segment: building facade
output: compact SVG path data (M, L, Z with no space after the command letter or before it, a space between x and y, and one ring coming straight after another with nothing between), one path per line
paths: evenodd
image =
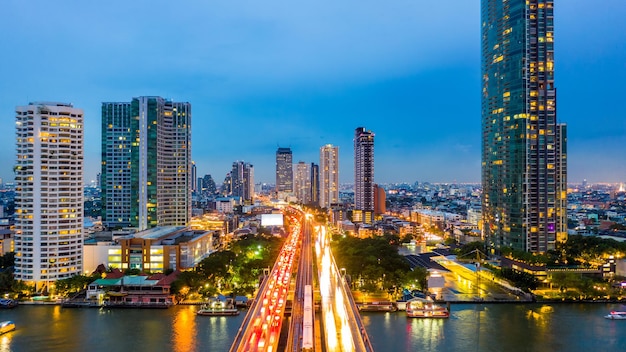
M279 147L276 153L276 192L286 192L288 193L293 192L293 177L292 156L292 152L290 148L281 148Z
M233 163L230 175L231 176L230 185L231 190L230 195L240 197L243 202L252 202L254 195L254 168L252 164L241 161L238 161Z
M311 199L311 181L310 179L311 173L309 164L302 161L296 164L294 175L294 194L299 203L304 204L310 203Z
M316 206L320 204L319 199L320 194L319 165L314 163L310 163L310 188L311 198L310 203Z
M322 208L329 208L333 204L339 203L339 153L338 146L334 146L330 144L320 147L320 178L319 203Z
M74 108L72 104L45 102L38 102L16 108L16 124L17 160L15 168L16 195L15 200L16 227L15 242L15 279L34 285L38 293L47 290L54 281L67 278L82 273L83 265L82 247L83 241L83 110Z
M354 147L355 169L354 168L355 178L354 184L355 210L362 215L356 221L371 223L373 219L374 202L374 134L362 127L355 129Z
M481 0L482 22L482 180L483 190L482 201L485 237L491 248L509 247L530 252L543 252L555 248L556 241L566 239L566 169L565 126L556 124L556 91L554 79L554 31L553 0L517 0L513 1Z
M137 97L129 103L102 103L102 170L101 174L103 213L103 220L109 227L133 227L142 230L158 226L187 226L191 217L191 192L193 180L191 170L191 104L184 102L174 102L158 97Z

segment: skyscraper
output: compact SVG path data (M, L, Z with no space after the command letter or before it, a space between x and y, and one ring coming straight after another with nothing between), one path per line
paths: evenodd
M157 226L187 226L191 217L191 186L194 181L191 176L191 104L184 102L174 102L158 97L137 97L129 103L102 103L102 187L103 221L110 226L131 226L142 230Z
M246 163L242 161L238 161L233 163L230 175L231 177L231 195L241 197L242 201L249 202L253 199L254 193L254 167L250 163Z
M82 253L83 237L83 111L65 103L38 102L16 108L17 159L15 169L16 194L15 201L16 227L15 242L15 279L34 284L38 292L48 289L51 282L73 276L82 273L83 263Z
M321 207L328 208L331 204L339 202L339 161L338 146L333 146L331 143L320 147L320 198L319 203Z
M281 148L279 147L276 153L276 190L279 192L293 192L293 177L292 156L292 152L290 148Z
M298 201L302 204L306 204L310 203L311 199L311 195L310 166L306 162L300 161L296 166L294 173L294 194Z
M484 234L491 248L509 247L530 252L543 252L555 248L556 240L565 240L566 204L566 144L565 126L556 124L556 91L554 81L554 31L553 0L482 0L482 169Z
M355 190L354 194L355 204L355 210L354 214L363 214L355 221L362 221L367 223L371 223L374 209L374 134L362 127L358 127L355 131L354 146L354 150L355 166L354 170L355 176Z

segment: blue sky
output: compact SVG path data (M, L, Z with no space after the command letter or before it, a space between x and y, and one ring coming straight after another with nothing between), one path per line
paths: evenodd
M130 101L133 96L154 95L192 103L192 152L200 176L209 172L220 183L234 160L244 160L255 165L256 181L274 182L275 152L278 146L293 148L294 161L319 162L319 147L330 142L340 147L340 181L351 182L353 177L352 141L354 128L363 126L375 133L375 181L380 182L480 182L480 2L463 0L333 1L175 1L147 0L94 2L82 1L4 0L0 6L0 47L0 124L7 126L5 138L0 139L0 177L11 182L15 159L14 108L32 101L68 101L85 111L85 179L94 179L100 168L100 110L102 101ZM568 124L569 181L615 182L626 181L626 11L624 0L602 0L599 7L582 0L556 1L555 14L556 77L558 120Z

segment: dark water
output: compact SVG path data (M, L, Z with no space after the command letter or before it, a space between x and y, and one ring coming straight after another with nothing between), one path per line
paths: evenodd
M369 313L362 316L376 351L626 351L626 321L611 321L603 318L611 309L626 310L625 306L606 304L556 304L552 305L504 304L482 305L462 304L452 306L452 316L448 320L407 319L403 313ZM195 315L196 307L180 306L165 310L129 310L63 309L58 306L21 306L12 310L0 310L0 320L14 320L18 330L0 336L0 351L149 351L227 351L243 319L243 314L236 317L201 317Z

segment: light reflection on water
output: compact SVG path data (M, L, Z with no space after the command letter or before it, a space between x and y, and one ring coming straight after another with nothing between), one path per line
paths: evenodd
M603 304L452 304L450 319L423 319L407 318L404 312L392 313L363 313L362 318L376 352L397 351L562 351L626 351L626 321L613 321L602 318L611 310L626 310L619 305ZM234 317L206 317L194 315L197 307L181 306L163 310L125 310L65 309L49 306L21 306L14 309L0 311L0 320L13 320L18 328L0 337L0 352L19 351L175 351L180 352L203 351L228 351L246 312Z

